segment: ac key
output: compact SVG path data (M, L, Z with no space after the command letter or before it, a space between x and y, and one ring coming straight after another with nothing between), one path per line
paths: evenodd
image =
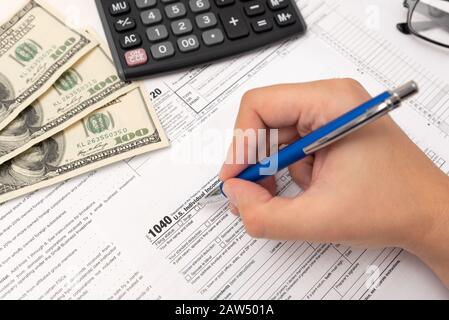
M123 49L131 48L139 45L143 42L142 41L139 35L135 33L131 33L123 36L120 38L120 43Z

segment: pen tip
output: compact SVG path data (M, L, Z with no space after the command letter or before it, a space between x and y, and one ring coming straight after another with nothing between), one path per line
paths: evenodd
M198 202L202 205L205 205L218 202L225 201L227 200L223 193L221 189L221 186L215 188L202 199Z

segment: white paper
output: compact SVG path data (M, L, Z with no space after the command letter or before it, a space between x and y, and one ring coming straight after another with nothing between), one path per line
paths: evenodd
M284 82L300 82L333 77L354 77L363 83L373 95L414 78L421 86L421 95L393 114L394 118L413 139L443 171L449 173L449 94L448 79L440 79L405 51L358 17L346 1L299 1L310 28L306 37L282 43L223 62L149 80L147 84L160 118L173 144L172 148L129 160L0 206L0 298L77 299L101 298L112 299L314 299L449 298L449 293L429 269L414 257L399 249L364 250L329 244L316 244L298 241L284 242L252 239L246 234L240 221L228 212L222 203L201 208L197 201L213 182L223 160L242 94L250 88ZM284 195L295 195L299 190L284 173L278 176L279 188ZM61 8L92 8L92 1L72 1L73 6L52 1Z

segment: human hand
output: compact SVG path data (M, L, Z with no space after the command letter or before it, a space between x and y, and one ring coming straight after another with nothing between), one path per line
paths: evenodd
M411 142L390 117L386 116L308 158L289 167L292 178L305 192L293 199L275 196L275 178L268 178L259 184L233 178L246 168L247 164L233 164L230 158L223 167L219 177L225 182L224 191L231 203L231 211L240 215L248 233L253 237L286 240L296 239L317 242L329 242L364 247L379 247L394 246L407 249L420 256L449 284L449 264L449 252L434 242L446 243L449 239L449 179ZM236 129L279 129L279 144L287 144L318 128L371 98L362 86L353 80L343 79L299 84L281 85L251 90L243 97L236 123Z

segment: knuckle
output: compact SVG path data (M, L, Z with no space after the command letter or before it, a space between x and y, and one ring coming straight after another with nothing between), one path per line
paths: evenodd
M368 99L370 96L369 94L360 82L352 78L344 78L340 79L334 79L333 83L334 87L334 90L338 92L343 92L349 97L350 97L355 100L360 101Z
M243 95L241 101L241 105L242 107L247 106L251 106L252 104L259 95L260 89L257 88L246 91Z
M363 87L360 82L352 78L344 78L340 80L341 84L346 88L351 89L359 89L363 88Z

